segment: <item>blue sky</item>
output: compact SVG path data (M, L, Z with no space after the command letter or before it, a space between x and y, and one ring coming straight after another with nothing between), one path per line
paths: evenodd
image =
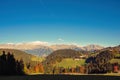
M6 43L11 42L16 43L20 42L39 41L44 41L52 43L75 43L81 46L84 45L93 44L97 44L105 46L110 46L119 45L120 43L120 0L0 0L0 43Z

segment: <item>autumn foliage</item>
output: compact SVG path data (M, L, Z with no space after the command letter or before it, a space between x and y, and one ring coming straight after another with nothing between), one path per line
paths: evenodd
M37 73L44 73L44 68L42 64L36 64L38 65L34 66L34 72Z

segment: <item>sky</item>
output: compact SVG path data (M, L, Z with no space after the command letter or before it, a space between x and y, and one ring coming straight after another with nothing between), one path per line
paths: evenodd
M7 43L14 43L25 42L38 41L49 42L50 44L54 43L59 44L76 44L82 46L92 44L96 44L106 46L111 46L120 45L120 0L0 0L0 44Z

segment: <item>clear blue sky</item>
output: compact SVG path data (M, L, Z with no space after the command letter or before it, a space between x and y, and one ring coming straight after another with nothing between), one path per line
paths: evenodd
M120 43L120 0L0 0L0 43L15 42L19 42L38 41L44 41L58 43L70 43L73 42L78 44L79 45L98 44L106 46L110 46L119 45ZM65 40L60 42L59 38Z

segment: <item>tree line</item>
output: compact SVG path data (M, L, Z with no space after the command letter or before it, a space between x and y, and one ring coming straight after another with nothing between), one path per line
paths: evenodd
M22 59L20 60L15 60L14 55L9 52L7 53L6 54L4 50L2 53L2 55L0 55L0 75L25 75L24 68L23 60Z
M102 73L107 73L114 72L114 71L115 68L119 69L120 67L120 65L118 63L114 63L112 64L111 65L110 60L114 58L114 53L112 51L106 50L107 51L103 51L98 54L99 55L88 57L90 58L86 59L86 63L88 64L86 70L88 74L92 74L97 73L97 74Z

